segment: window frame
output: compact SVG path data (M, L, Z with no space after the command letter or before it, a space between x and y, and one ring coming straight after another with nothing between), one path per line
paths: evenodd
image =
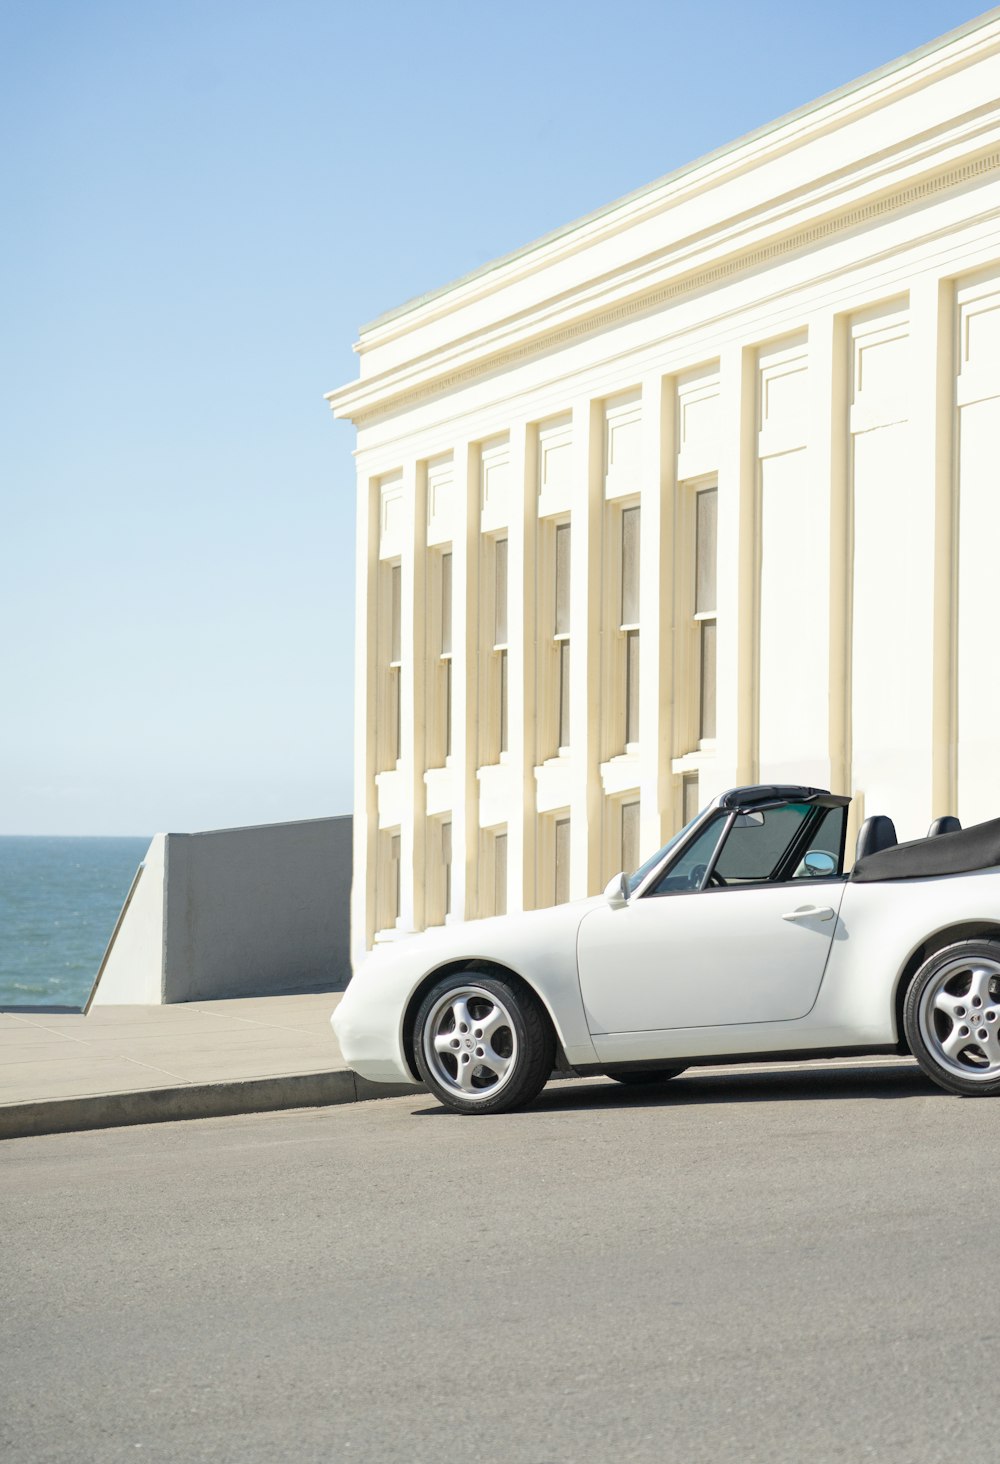
M430 769L448 767L451 761L453 712L452 701L454 628L454 554L451 542L432 546L428 553L429 562L425 588L425 635L427 678L426 693L426 767ZM448 626L444 620L449 608L450 613ZM447 574L444 567L446 558L449 562Z
M572 609L571 595L573 542L571 521L567 519L554 524L552 572L553 576L552 637L556 653L556 699L555 716L557 753L562 754L568 752L571 745L571 697L572 675L571 649ZM565 534L566 551L565 574L569 582L561 585L559 544ZM560 628L560 589L564 591L566 603L565 628Z
M609 590L612 597L609 620L614 628L609 706L614 709L614 727L610 741L612 754L636 755L639 751L640 715L640 667L638 663L641 641L641 547L642 524L641 501L637 496L609 505L612 516L611 542L614 546L614 572ZM634 618L627 618L626 595L625 534L626 514L636 513L635 582L632 591ZM634 726L632 722L632 676L635 672Z
M565 822L572 828L571 811L568 805L557 809L548 810L536 816L535 901L537 908L549 908L555 905L556 894L557 826ZM570 832L570 862L572 862L572 836ZM569 899L573 899L571 882Z
M722 894L736 890L769 889L782 886L800 887L844 882L848 876L844 871L847 825L847 805L842 803L812 802L802 819L801 825L781 855L772 877L722 885L711 885L711 880L740 812L763 812L800 803L803 799L789 799L755 808L725 810L712 805L679 847L671 851L666 861L644 885L638 898L659 898L683 894ZM827 876L796 877L787 871L797 869L812 840L832 807L839 807L843 810L837 872ZM658 887L666 880L692 844L712 822L720 823L721 829L699 885L667 890Z
M718 476L713 473L678 483L677 516L677 541L681 549L678 553L674 600L675 628L675 658L674 681L676 717L673 750L674 760L713 757L717 746L718 726L716 719L715 736L703 736L704 675L703 668L705 625L716 626L716 648L719 622L718 593L720 570L718 535L719 525ZM715 536L715 609L698 610L698 501L700 494L716 493ZM718 701L718 680L716 655L716 718Z
M508 824L499 824L480 830L478 876L478 899L480 915L485 917L508 914L509 884L507 859L508 847Z
M694 719L695 745L700 749L715 744L717 736L717 707L718 677L717 673L718 617L718 550L719 500L717 482L707 482L693 486L691 508L692 531L691 540L691 617L695 641L693 663L695 692L691 699ZM715 495L713 524L714 546L713 580L714 602L711 608L699 608L699 502L710 493ZM706 730L706 680L705 675L706 633L710 628L713 633L714 680L712 689L711 730Z
M477 626L474 637L477 653L476 728L473 743L477 767L494 766L506 762L509 754L510 730L510 641L509 596L510 579L509 556L510 533L507 526L480 533L478 545L478 587L476 592ZM507 640L501 639L498 634L500 544L506 544Z
M536 705L538 709L537 752L541 760L569 756L571 749L572 725L571 687L572 683L572 657L571 588L573 573L573 539L571 514L540 518L536 558L536 602L538 609L538 634L535 673ZM567 583L563 587L558 570L560 533L567 532ZM565 618L559 614L559 588L565 589Z
M494 698L492 735L497 754L496 762L504 761L509 749L509 536L506 531L493 537L491 547L492 634L493 694ZM503 619L502 636L500 622L501 580L503 592Z
M379 601L377 609L380 672L376 692L376 733L378 770L382 773L398 769L403 762L402 732L402 565L401 558L381 562L379 569Z
M622 796L618 803L616 826L619 848L620 867L625 874L630 874L643 862L637 857L634 862L627 857L626 844L626 813L631 816L633 809L637 825L635 831L636 853L638 857L641 835L641 800L638 789Z
M376 846L376 929L388 931L398 928L401 916L402 896L402 864L401 827L397 825L378 831Z
M453 897L452 872L452 853L453 815L449 812L442 815L429 817L426 824L425 890L426 906L426 928L439 927L447 924L452 913Z

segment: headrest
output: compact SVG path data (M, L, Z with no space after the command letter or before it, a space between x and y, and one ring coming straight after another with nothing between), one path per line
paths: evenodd
M960 821L956 816L946 815L934 819L928 829L927 837L929 838L948 833L959 832L962 828Z
M869 855L894 846L898 842L893 822L889 817L882 815L874 815L865 820L859 832L856 849L855 862Z

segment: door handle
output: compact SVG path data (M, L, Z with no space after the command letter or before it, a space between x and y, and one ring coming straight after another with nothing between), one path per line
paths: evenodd
M787 921L819 920L824 921L832 919L835 913L832 907L813 907L802 908L783 914L781 918Z

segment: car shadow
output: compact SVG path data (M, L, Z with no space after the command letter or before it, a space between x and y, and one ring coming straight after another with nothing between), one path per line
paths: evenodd
M530 1107L505 1116L528 1119L539 1112L563 1112L717 1104L865 1099L896 1100L936 1097L943 1100L952 1097L927 1079L914 1061L904 1060L889 1064L853 1064L828 1068L791 1069L762 1066L759 1071L715 1072L710 1068L693 1068L667 1083L629 1087L606 1078L552 1079ZM465 1117L436 1103L413 1110L414 1116Z

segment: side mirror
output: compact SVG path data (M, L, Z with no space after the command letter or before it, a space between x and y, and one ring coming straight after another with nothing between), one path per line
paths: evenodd
M818 850L808 850L804 856L803 861L804 870L807 876L816 877L827 877L837 874L837 861L833 855L826 851Z
M620 872L610 880L604 890L604 897L611 909L618 909L624 907L628 902L630 892L629 888L628 877L625 872Z

